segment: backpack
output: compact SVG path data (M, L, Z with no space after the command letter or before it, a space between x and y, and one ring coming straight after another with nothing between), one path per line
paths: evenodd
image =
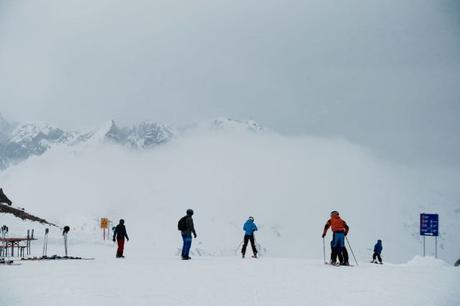
M185 216L181 218L178 222L178 229L179 231L183 231L187 230L187 227L186 222L187 216Z

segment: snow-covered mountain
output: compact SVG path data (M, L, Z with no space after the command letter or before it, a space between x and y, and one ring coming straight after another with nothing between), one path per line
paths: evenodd
M150 121L145 121L130 127L122 127L112 120L104 124L97 129L87 132L67 131L50 125L45 123L10 123L0 115L0 170L4 170L10 166L23 161L32 156L39 156L54 147L62 145L69 146L73 146L90 142L104 142L116 144L134 149L149 149L168 142L179 134L179 129L166 125ZM184 130L188 131L198 128L217 130L262 132L263 128L254 121L241 121L222 117L217 119L198 124L190 125Z
M211 129L223 130L242 131L246 131L258 133L265 131L265 129L256 122L252 120L246 121L237 120L224 117L220 117L207 123Z
M140 124L130 127L119 127L113 120L108 124L107 124L105 129L102 129L102 134L104 138L115 143L125 145L134 148L149 148L168 142L175 134L172 128L166 125L159 124L155 122L147 121L141 122ZM101 131L97 131L96 133L101 135Z

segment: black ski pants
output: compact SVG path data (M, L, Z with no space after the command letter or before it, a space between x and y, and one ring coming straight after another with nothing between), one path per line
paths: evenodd
M338 259L340 264L346 264L349 262L349 258L348 253L345 247L335 247L337 248L332 248L331 257L331 261L335 263L337 261L337 257Z
M377 260L375 259L377 258L380 263L382 263L382 259L379 253L374 252L373 255L373 261Z
M337 256L340 263L341 264L347 264L349 262L349 258L348 253L346 248L345 247L340 251L338 252Z
M242 247L242 251L241 251L244 256L246 252L246 248L249 240L251 243L252 250L254 255L257 255L257 250L255 244L254 235L245 235L244 238L244 242Z

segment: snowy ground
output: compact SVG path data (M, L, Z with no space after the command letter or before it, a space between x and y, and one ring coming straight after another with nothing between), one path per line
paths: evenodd
M175 257L154 257L148 254L132 253L128 242L125 259L114 259L114 247L108 242L107 245L83 245L79 247L80 253L73 251L71 256L97 254L96 260L88 261L24 262L19 266L0 266L0 276L1 286L0 305L4 306L103 305L228 305L237 306L299 305L460 305L460 269L431 258L416 258L407 264L386 264L382 266L363 262L357 267L335 267L324 265L320 259L278 258L242 259L238 256L230 257L195 257L190 261L182 261Z
M309 138L295 138L269 134L255 135L242 133L204 132L185 137L150 151L139 152L103 143L71 148L56 148L39 157L30 159L1 173L0 183L15 205L57 224L60 228L50 227L48 255L63 255L61 226L70 225L70 256L96 257L94 261L25 262L17 266L0 266L0 306L144 305L231 306L303 305L460 305L460 269L431 258L409 260L422 252L422 240L419 235L419 214L423 212L440 213L439 257L450 264L459 259L460 208L459 173L456 169L409 168L377 159L364 149L344 141ZM350 226L349 239L361 264L357 267L331 267L323 264L321 233L331 210L338 210ZM100 217L107 217L116 224L123 217L131 240L127 245L126 260L114 259L115 249L111 242L101 242ZM176 224L188 208L193 208L198 237L192 244L193 261L183 262L177 256L181 241ZM242 225L249 215L254 216L259 229L256 235L262 258L242 260L238 255L238 244L242 238ZM34 229L36 240L32 244L34 255L40 255L45 226L20 220L10 215L0 215L0 225L9 225L9 237L24 237L28 229ZM377 239L383 239L384 266L369 264L372 248ZM427 255L434 253L434 239L427 239Z

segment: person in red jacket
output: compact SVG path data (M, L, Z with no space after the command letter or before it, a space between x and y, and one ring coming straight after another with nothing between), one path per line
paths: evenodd
M345 247L345 237L349 230L349 228L346 222L340 218L338 211L332 211L330 215L331 217L326 223L323 231L322 238L324 238L329 228L331 228L333 235L333 239L331 243L331 259L330 263L337 266L337 257L339 254L343 256L343 261L339 264L345 265L349 265L348 260L348 254L344 251Z

